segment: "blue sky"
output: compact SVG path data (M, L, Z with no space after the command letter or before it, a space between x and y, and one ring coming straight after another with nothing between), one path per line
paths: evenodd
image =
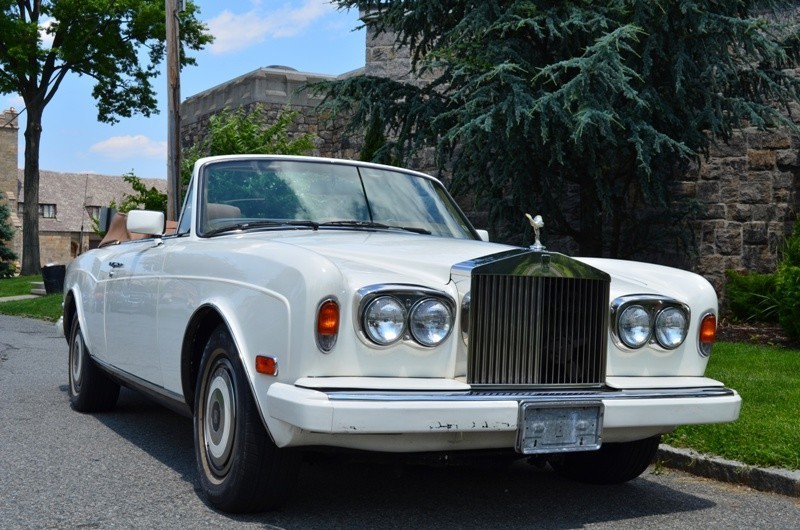
M355 31L359 24L357 11L340 11L327 0L242 0L234 2L217 0L194 0L201 10L200 16L216 39L211 46L196 54L197 65L185 68L181 75L181 95L183 99L261 67L283 64L304 72L336 75L362 67L365 59L365 36L363 30ZM166 82L162 75L153 83L159 93L159 113L148 118L137 116L109 125L97 121L96 105L91 96L93 79L71 75L64 82L44 113L40 169L68 172L120 175L132 171L139 177L166 178L167 113ZM24 106L19 95L0 95L0 109L14 108L19 112ZM20 116L19 167L23 167L24 140L23 136L24 116Z

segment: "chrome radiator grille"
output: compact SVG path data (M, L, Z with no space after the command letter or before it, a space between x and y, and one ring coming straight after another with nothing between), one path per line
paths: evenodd
M605 381L609 280L600 279L484 274L472 274L470 313L469 317L468 382L475 385L552 385L597 386Z

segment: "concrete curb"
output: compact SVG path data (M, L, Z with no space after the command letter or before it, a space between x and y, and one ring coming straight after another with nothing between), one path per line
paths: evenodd
M792 471L775 468L759 468L745 465L739 462L716 457L705 456L690 449L675 448L662 444L659 448L656 458L656 462L667 467L681 470L692 474L725 482L744 485L760 491L776 493L793 497L800 497L800 471Z

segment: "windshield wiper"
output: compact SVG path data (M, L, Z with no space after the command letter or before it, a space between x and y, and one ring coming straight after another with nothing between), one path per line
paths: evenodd
M400 230L420 234L430 235L431 231L423 228L388 225L369 221L347 220L343 220L341 221L335 221L319 223L319 227L339 226L344 227L362 228L371 229L377 229Z
M320 224L313 221L301 220L288 220L284 221L270 220L255 220L236 223L237 224L223 226L204 233L203 235L207 237L227 232L236 231L245 231L251 229L266 228L299 227L310 228L314 230L318 229Z

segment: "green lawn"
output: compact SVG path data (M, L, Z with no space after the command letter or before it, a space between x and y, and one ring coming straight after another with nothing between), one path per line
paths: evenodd
M37 318L45 320L54 321L61 315L63 294L59 293L26 300L0 302L0 314ZM41 276L23 276L19 277L0 279L0 297L24 295L31 294L32 282L42 282Z
M22 295L31 294L32 282L41 282L43 277L39 276L23 276L11 278L6 278L0 279L0 297Z
M740 393L743 399L743 406L740 418L736 423L682 427L664 438L664 442L677 447L689 447L701 453L720 456L755 466L771 466L800 470L800 363L800 350L738 343L719 343L714 348L706 375L719 380ZM55 321L61 314L62 294L54 294L34 299L0 303L0 313ZM30 293L30 282L41 280L35 276L0 280L0 297Z
M738 343L715 344L706 375L719 380L740 393L743 403L740 419L736 423L682 427L664 438L664 442L677 447L689 447L701 453L716 455L755 466L771 466L792 469L800 469L800 379L800 350Z
M31 299L14 301L0 302L0 314L19 316L47 320L55 322L60 316L62 312L62 307L63 293L56 293ZM1 284L5 280L0 280ZM30 290L24 294L29 294Z

